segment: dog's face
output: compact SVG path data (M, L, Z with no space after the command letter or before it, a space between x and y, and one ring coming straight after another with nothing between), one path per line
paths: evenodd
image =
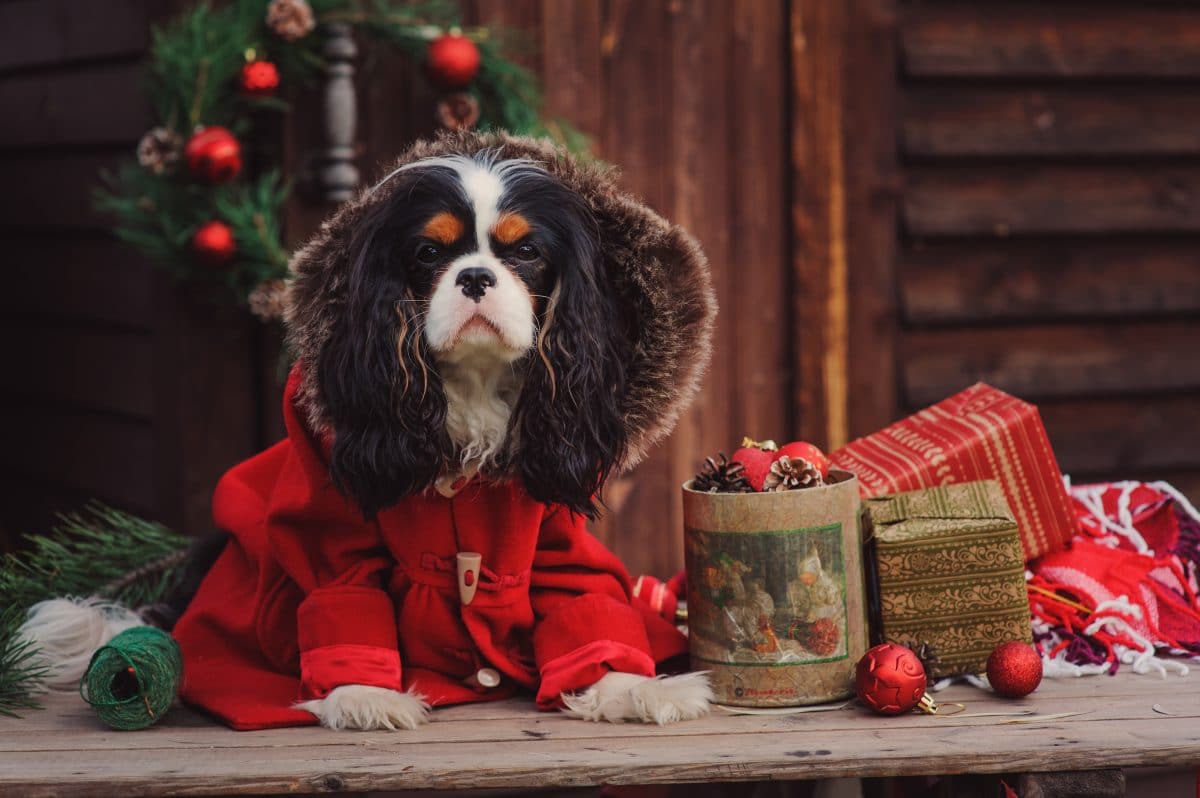
M519 478L533 497L592 514L594 493L625 448L626 436L619 405L627 353L599 245L596 222L584 200L535 164L522 160L496 161L486 152L474 157L450 157L414 162L385 179L397 182L389 199L374 206L355 228L347 303L316 367L335 432L330 471L338 484L369 514L427 487L439 476L472 460L493 476Z

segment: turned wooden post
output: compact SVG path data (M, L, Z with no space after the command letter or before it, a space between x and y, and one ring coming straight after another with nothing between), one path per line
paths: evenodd
M322 199L333 203L350 199L359 182L359 172L354 163L354 145L356 121L356 103L353 60L357 55L357 48L352 35L352 27L345 23L332 23L327 26L328 36L323 52L327 62L324 102L325 130L325 144L317 174L318 189Z

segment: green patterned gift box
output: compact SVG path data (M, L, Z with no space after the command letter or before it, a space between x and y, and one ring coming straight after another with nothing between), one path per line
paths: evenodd
M871 526L870 542L877 582L873 611L877 638L902 643L925 643L933 647L938 661L932 669L934 676L984 672L989 654L998 644L1012 640L1031 641L1031 621L1024 576L1024 559L1017 525L998 483L992 480L950 485L865 500Z

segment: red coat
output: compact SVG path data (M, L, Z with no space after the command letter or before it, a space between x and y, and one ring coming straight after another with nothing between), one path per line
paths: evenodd
M358 684L419 691L434 705L492 700L512 695L518 688L536 691L539 708L555 708L560 692L586 688L610 669L653 676L656 663L686 651L686 641L671 625L630 596L630 581L621 563L588 532L581 517L531 499L515 481L499 484L475 480L450 500L432 491L406 500L369 521L331 485L323 452L293 404L299 378L293 373L284 402L287 439L229 471L218 484L214 499L214 519L233 536L174 631L184 653L183 699L213 713L238 730L316 723L314 715L290 708L298 700L324 696L337 685ZM464 550L483 554L477 594L468 606L459 600L455 555ZM492 667L502 675L501 687L479 693L462 682L481 667Z

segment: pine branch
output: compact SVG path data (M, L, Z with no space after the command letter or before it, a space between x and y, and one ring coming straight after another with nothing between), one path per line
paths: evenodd
M181 562L166 562L160 570L143 573L140 579L128 580L126 576L151 561L156 561L187 548L188 539L158 524L95 503L87 506L82 512L60 516L60 522L47 536L27 535L28 549L23 552L5 555L3 569L0 573L0 606L15 607L23 611L39 601L53 597L98 595L134 607L160 600L173 589L181 572Z
M18 630L25 617L24 608L14 605L9 605L0 611L0 715L19 717L16 710L40 708L35 696L43 691L42 681L47 673L47 666L36 659L36 649L30 641L18 637Z

